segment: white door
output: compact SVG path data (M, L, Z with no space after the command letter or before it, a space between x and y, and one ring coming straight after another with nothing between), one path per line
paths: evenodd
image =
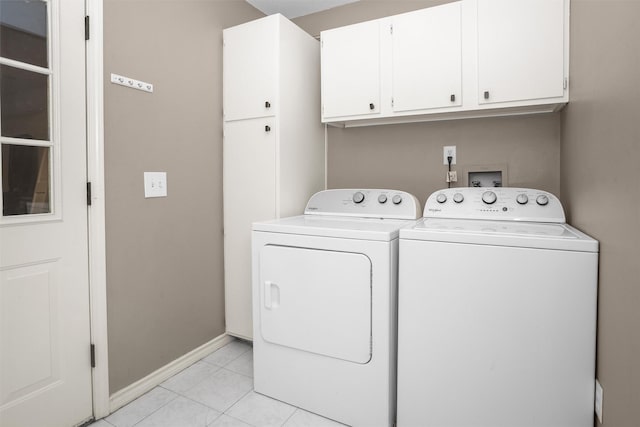
M362 115L376 114L380 113L380 33L378 21L372 21L321 32L321 81L323 117L328 118Z
M371 261L365 254L273 245L265 245L260 251L259 285L260 289L260 331L265 341L321 355L362 364L368 363L371 358L371 344L372 266Z
M278 38L278 16L273 15L264 18L224 30L223 67L224 85L223 83L224 120L228 121L274 115L277 102L276 95L277 90Z
M253 222L276 218L276 133L275 118L269 117L229 122L225 122L223 152L224 236L226 325L227 333L251 340L253 335L251 269L251 230Z
M482 104L559 97L564 96L564 0L522 0L517 2L510 0L478 0L478 62L479 102Z
M461 30L461 3L457 2L400 15L393 18L392 44L393 48L393 110L399 112L426 109L460 106L462 102L462 53Z
M92 416L87 235L86 170L84 0L1 0L0 17L2 43L0 50L0 107L2 190L0 226L0 423L3 427L38 426L66 427L78 424Z

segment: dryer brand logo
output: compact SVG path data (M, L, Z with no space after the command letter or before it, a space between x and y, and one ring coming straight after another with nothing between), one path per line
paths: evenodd
M318 209L317 207L313 207L309 206L311 207L307 207L307 210L312 210L310 211L318 210Z
M428 211L431 212L441 212L442 210L438 208L429 208Z

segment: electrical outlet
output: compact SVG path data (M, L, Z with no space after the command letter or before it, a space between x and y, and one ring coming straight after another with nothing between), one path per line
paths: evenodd
M145 198L163 197L167 197L167 172L144 172L144 190Z
M447 172L446 181L447 183L452 182L457 182L457 171L449 171Z
M452 165L456 164L456 146L444 146L443 149L443 163L444 165L448 165L448 157L450 156L452 157L452 161L451 163Z
M595 411L598 419L601 425L603 422L603 389L601 385L596 378L595 385Z

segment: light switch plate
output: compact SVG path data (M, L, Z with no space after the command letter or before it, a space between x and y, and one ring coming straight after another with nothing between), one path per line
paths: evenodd
M167 172L144 172L144 180L145 198L163 197L167 196Z

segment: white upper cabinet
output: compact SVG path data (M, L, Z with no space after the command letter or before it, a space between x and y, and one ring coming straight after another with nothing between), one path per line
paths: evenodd
M322 83L323 123L351 126L551 112L560 110L569 100L568 78L569 68L569 0L463 0L322 32Z
M458 106L462 105L462 47L461 4L457 2L392 17L392 87L393 111L398 112Z
M562 97L564 93L565 68L564 63L565 5L563 0L478 0L478 95L479 103L496 103Z
M379 114L380 110L380 42L379 21L374 21L367 22L322 32L321 37L321 58L323 118L330 118Z
M224 81L223 90L224 120L227 121L268 116L273 115L278 101L276 99L278 79L278 43L277 20L260 20L227 29L224 32L223 67Z

